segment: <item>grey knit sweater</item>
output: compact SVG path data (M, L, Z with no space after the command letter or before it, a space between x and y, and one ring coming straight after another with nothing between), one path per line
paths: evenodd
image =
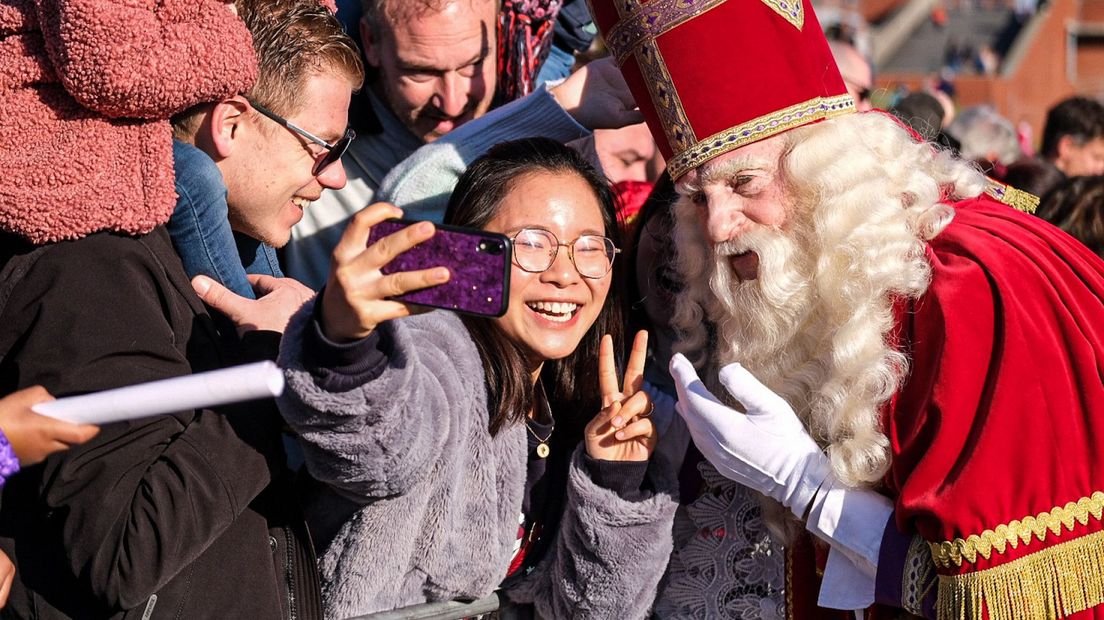
M286 420L300 434L309 473L334 492L308 508L308 518L326 520L326 506L338 495L357 504L319 555L327 615L342 617L426 602L490 594L504 578L517 536L527 459L524 426L516 425L490 436L484 376L475 346L456 315L440 311L382 324L371 338L347 347L321 344L310 304L292 320L283 340L280 363L287 370L288 388L279 403ZM648 613L671 550L676 483L666 467L654 461L648 473L657 491L640 501L629 501L590 480L579 449L571 463L563 518L554 544L533 572L505 594L514 602L533 603L541 616L552 618L640 618ZM328 347L329 367L320 367L314 360L317 347Z

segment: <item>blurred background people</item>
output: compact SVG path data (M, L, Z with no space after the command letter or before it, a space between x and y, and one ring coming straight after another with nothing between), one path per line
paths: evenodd
M1054 224L1080 241L1097 254L1104 257L1104 175L1068 177L1044 195L1037 210L1036 215Z

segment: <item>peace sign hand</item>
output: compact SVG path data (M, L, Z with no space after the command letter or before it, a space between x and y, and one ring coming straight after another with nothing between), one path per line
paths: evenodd
M367 245L371 227L388 219L402 217L402 210L388 203L376 203L358 213L348 227L333 252L333 262L328 282L322 294L321 326L327 337L338 342L347 342L367 337L381 322L410 315L422 310L387 298L445 282L451 276L445 267L385 275L380 270L399 254L432 237L436 229L430 222L422 222L405 228L380 239L371 245Z
M615 363L612 338L607 334L602 339L599 355L599 378L603 408L586 426L584 438L588 455L594 459L617 461L647 461L654 449L658 439L654 423L649 417L654 407L648 394L642 389L644 368L647 348L647 331L641 331L636 334L624 377L623 387L619 389Z

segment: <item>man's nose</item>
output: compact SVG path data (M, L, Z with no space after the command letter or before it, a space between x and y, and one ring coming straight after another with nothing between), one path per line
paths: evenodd
M467 106L471 80L460 75L456 72L452 71L443 74L439 81L438 89L436 95L437 101L436 106L446 117L457 117L461 115Z
M730 240L739 222L743 217L738 205L734 204L734 200L730 197L708 197L704 219L705 232L710 242L715 245Z
M320 185L326 188L333 189L341 189L346 185L347 178L341 159L328 166L316 177Z

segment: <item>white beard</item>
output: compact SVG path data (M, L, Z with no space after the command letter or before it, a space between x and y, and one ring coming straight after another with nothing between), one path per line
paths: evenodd
M815 361L814 351L823 351L821 339L817 335L826 332L812 324L815 317L814 287L812 282L813 256L807 241L797 239L808 235L765 228L757 228L732 241L716 246L710 265L709 287L712 293L708 314L716 329L717 343L712 362L718 368L738 360L766 385L784 397L798 411L803 414L811 397L809 385L789 379L804 366ZM741 282L729 264L728 256L750 250L759 255L759 273L757 279Z
M874 447L887 445L878 413L887 396L881 371L901 358L886 342L893 321L855 320L859 317L883 316L891 309L889 290L865 300L865 307L838 293L849 284L846 274L821 268L825 244L810 231L757 228L726 244L718 245L708 263L710 296L706 311L716 330L716 343L711 362L715 369L737 360L750 370L758 379L789 402L815 439L831 451L838 442L860 437L864 443L861 459L875 459L874 452L888 463L884 451ZM740 282L727 257L750 249L759 255L758 279ZM863 265L848 264L848 273L863 272ZM715 393L727 395L724 389L712 384Z
M946 152L916 142L894 122L880 115L855 113L788 131L789 148L779 166L790 207L785 231L755 230L742 234L719 254L710 251L699 208L684 196L675 206L676 260L684 288L677 299L670 323L680 337L676 347L698 367L707 383L715 382L717 368L737 360L791 404L815 440L826 447L836 476L849 485L875 485L889 466L889 442L882 430L882 408L904 382L909 361L886 341L895 321L894 300L919 298L928 288L932 274L924 245L948 225L955 214L942 200L977 195L987 186L984 176ZM758 279L740 283L725 255L753 248L759 253Z

